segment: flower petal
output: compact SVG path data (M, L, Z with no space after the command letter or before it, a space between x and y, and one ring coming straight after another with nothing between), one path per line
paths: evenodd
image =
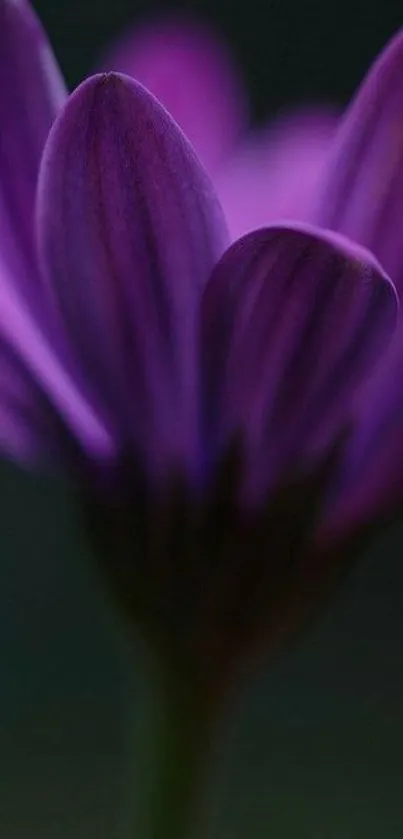
M196 428L196 315L202 290L215 263L227 245L228 236L222 212L209 181L185 137L158 102L143 87L127 77L111 74L90 78L73 94L51 133L44 156L39 185L38 212L40 252L66 331L95 393L129 445L134 443L153 473L166 467L166 457L190 459L194 456Z
M336 236L306 227L273 227L250 234L233 245L216 268L203 299L201 328L204 407L204 436L215 461L233 435L242 434L250 471L248 478L254 492L262 492L288 470L304 465L304 460L333 442L350 418L351 400L357 386L370 369L391 335L396 320L397 304L394 289L370 254Z
M125 73L135 78L151 91L179 124L195 148L202 161L212 173L232 149L246 122L246 96L240 74L233 58L222 42L207 27L182 17L162 17L162 18L142 26L126 36L105 60L105 69Z
M22 366L19 359L12 353L10 347L1 340L0 345L0 449L2 456L7 455L13 459L25 463L32 463L38 461L42 461L49 448L49 440L43 414L40 395L28 373Z
M401 507L403 500L403 389L401 385L403 365L403 330L399 328L391 346L372 375L358 392L355 402L355 429L349 443L345 468L341 474L339 491L340 501L332 511L326 526L326 537L343 534L366 523L393 516Z
M337 114L329 108L313 108L291 112L269 126L243 145L216 177L216 187L234 240L247 232L281 219L291 219L306 220L310 217L316 192L337 125Z
M65 98L64 86L58 69L43 31L31 7L23 0L0 0L0 226L1 230L0 253L14 275L15 280L32 299L40 290L32 285L35 281L34 210L36 186L41 156L49 130Z
M380 261L397 286L399 293L403 288L403 238L401 234L401 220L403 212L403 31L386 48L369 72L347 113L337 135L320 189L317 208L314 218L319 224L339 231L369 248Z
M14 287L6 271L2 268L0 274L0 446L2 453L30 463L34 461L51 462L53 454L65 459L69 437L84 455L99 460L102 464L115 453L114 443L106 428L82 393L71 375L32 318L25 301Z

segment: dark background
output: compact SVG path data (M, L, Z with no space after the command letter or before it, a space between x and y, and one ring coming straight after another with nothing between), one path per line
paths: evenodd
M141 707L148 699L140 654L131 658L94 578L67 488L46 479L25 475L9 465L0 466L1 521L0 608L0 835L8 839L101 839L120 838L120 813L126 793L128 759L125 742L131 717L134 740L141 724ZM403 771L403 610L402 527L388 534L354 573L325 616L293 651L266 670L238 705L218 764L217 799L214 838L252 836L256 839L401 839L403 833L401 786ZM215 24L229 40L246 70L256 119L265 117L282 105L310 98L345 103L375 54L403 20L403 6L397 2L367 5L357 0L345 0L333 5L313 0L232 1L195 0L187 7ZM36 4L71 87L93 68L106 44L128 24L157 9L158 4L124 2L75 3L70 0L37 0Z
M358 0L343 0L333 3L310 0L199 0L183 3L118 0L99 0L92 2L37 0L34 4L51 37L57 55L70 86L77 84L96 64L97 58L106 45L128 25L163 10L187 10L214 24L230 42L242 62L249 82L256 115L263 116L284 103L312 97L345 102L376 54L390 37L403 23L403 5L399 0L365 3Z

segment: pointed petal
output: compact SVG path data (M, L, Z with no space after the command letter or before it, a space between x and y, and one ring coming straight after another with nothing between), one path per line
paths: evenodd
M202 365L204 380L205 435L214 454L219 454L231 435L243 433L253 492L265 489L288 469L303 465L305 459L330 444L350 419L351 400L357 386L370 369L390 337L396 320L397 304L394 289L370 254L333 235L308 228L273 227L250 234L233 245L219 263L205 292L202 309Z
M105 68L128 74L139 81L154 94L178 123L195 148L203 163L212 173L231 151L246 122L246 97L240 73L226 46L206 27L182 16L162 18L143 26L126 36L105 60Z
M233 239L253 230L281 219L308 220L311 214L316 193L338 121L338 115L329 108L315 108L291 112L259 133L240 148L216 177L217 189Z
M45 152L39 186L38 215L40 248L45 272L51 284L67 334L95 392L128 441L134 442L153 471L164 467L165 456L191 458L194 449L196 400L195 393L196 314L202 290L213 266L225 248L228 236L222 212L208 179L186 139L162 107L144 88L127 77L112 74L90 78L74 93L52 131Z
M403 290L403 238L401 234L401 220L403 213L403 31L386 48L369 72L347 113L338 133L321 187L315 219L319 224L339 231L369 248L377 257L393 280L399 292Z
M0 253L23 290L32 298L39 293L38 287L31 288L36 279L34 237L34 208L36 187L40 161L45 142L51 126L65 99L65 93L62 80L44 33L29 4L22 0L0 0L0 226L1 230Z

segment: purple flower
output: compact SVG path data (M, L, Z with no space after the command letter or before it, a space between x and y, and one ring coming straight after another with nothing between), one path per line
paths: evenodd
M223 44L207 29L184 18L158 19L128 34L110 53L104 64L138 77L165 104L189 136L212 175L233 237L282 217L293 217L341 232L372 250L401 292L403 282L403 242L400 232L403 131L401 127L403 106L400 83L403 61L403 34L396 36L373 65L345 115L339 122L334 111L315 109L291 113L251 138L247 133L247 99L239 70ZM403 462L400 440L403 417L402 390L386 385L399 375L403 362L403 338L400 331L372 386L357 398L358 429L351 445L354 450L340 510L335 516L335 528L339 519L361 519L363 511L389 509L400 485L396 461ZM200 114L206 114L206 107L211 119L201 119Z
M337 112L329 107L307 107L288 112L258 131L252 132L249 126L247 96L240 70L226 46L206 27L183 16L166 16L145 24L126 34L103 60L104 69L125 73L135 78L154 94L176 120L192 143L204 165L210 174L224 210L232 238L281 218L307 220L311 210L312 200L337 123Z
M357 497L354 464L378 433L355 420L386 380L377 372L396 324L396 293L378 262L367 251L336 234L307 227L277 225L253 232L231 245L223 213L211 183L189 142L163 107L139 83L118 74L97 75L84 82L63 105L60 78L28 5L0 0L1 70L13 87L1 86L0 178L0 201L5 233L0 245L0 441L3 451L25 463L56 463L75 480L96 550L121 601L149 636L212 683L264 640L273 645L313 599L318 601L332 574L339 573L350 557L344 540L350 513L338 514L350 485ZM363 505L353 526L368 522L368 510Z

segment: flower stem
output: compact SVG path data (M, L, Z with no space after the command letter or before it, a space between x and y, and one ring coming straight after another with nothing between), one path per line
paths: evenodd
M200 815L199 809L205 764L211 741L212 718L210 705L193 686L179 678L165 673L159 683L151 729L145 743L146 770L141 780L142 798L140 809L140 819L134 833L135 839L189 839L194 836L195 827L199 827Z

